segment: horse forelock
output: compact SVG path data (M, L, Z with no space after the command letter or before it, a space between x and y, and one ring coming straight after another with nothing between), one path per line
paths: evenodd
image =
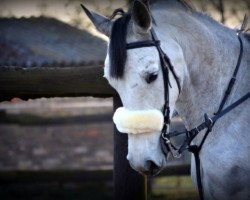
M127 33L128 27L129 22L131 18L131 14L129 13L125 13L124 15L116 20L113 25L111 33L109 49L110 65L109 72L111 77L116 78L121 78L123 75L127 57L126 42Z

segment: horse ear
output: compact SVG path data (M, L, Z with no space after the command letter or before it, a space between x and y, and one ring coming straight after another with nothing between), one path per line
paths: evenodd
M139 0L146 5L149 10L149 4L150 0Z
M136 0L134 3L132 10L132 18L135 26L134 26L137 32L142 33L147 33L150 29L152 24L152 20L151 15L149 9L149 1L147 0L140 1Z
M111 31L113 23L110 19L99 14L89 10L82 4L81 5L81 6L86 14L95 26L98 31L99 31L105 35L109 37L110 37L111 33Z

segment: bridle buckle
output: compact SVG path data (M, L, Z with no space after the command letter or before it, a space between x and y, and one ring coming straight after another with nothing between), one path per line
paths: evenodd
M180 158L181 156L181 155L178 150L174 147L169 138L164 135L166 135L163 131L161 135L164 140L165 144L168 146L169 151L172 155L174 158Z

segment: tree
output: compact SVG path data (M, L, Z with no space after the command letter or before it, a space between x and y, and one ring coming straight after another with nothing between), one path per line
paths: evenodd
M248 0L233 0L229 1L225 0L186 0L187 3L190 3L194 5L197 9L205 12L221 22L228 25L235 26L242 22L245 13L250 19L250 1ZM135 0L127 0L128 4L131 5L134 1ZM152 2L163 1L161 0L149 0ZM248 26L250 26L250 23L248 23ZM215 17L218 16L219 14L219 17Z

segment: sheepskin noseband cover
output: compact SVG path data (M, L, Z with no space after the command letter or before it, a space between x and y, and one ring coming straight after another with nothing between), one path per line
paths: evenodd
M114 123L115 123L118 130L123 133L133 134L150 133L157 132L161 131L163 126L164 120L163 114L158 110L155 109L151 110L134 110L136 111L129 110L123 107L119 107L114 114L113 119Z

